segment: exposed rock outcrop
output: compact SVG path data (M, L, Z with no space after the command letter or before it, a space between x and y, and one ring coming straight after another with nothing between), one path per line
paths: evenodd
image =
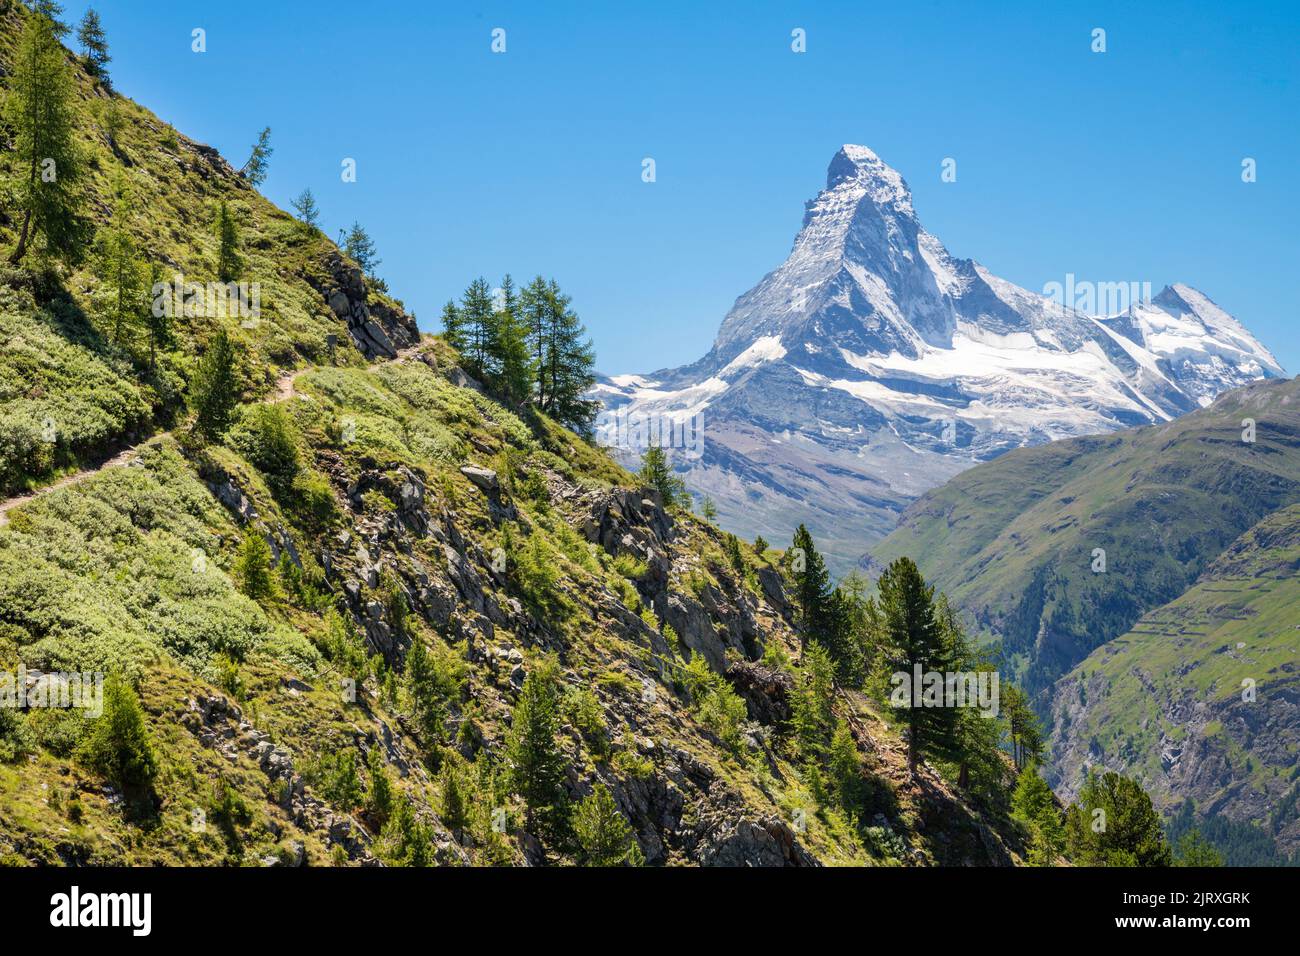
M348 331L358 349L369 359L395 357L399 351L418 342L420 334L414 319L382 298L369 296L363 271L335 249L330 249L323 261L324 275L311 275L310 280L332 312L346 323Z

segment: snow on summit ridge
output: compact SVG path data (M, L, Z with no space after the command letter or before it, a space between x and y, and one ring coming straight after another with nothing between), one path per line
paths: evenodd
M724 528L781 543L803 521L825 546L838 571L848 570L873 541L891 531L899 512L918 495L969 466L1018 446L1166 420L1207 403L1220 392L1258 378L1284 375L1277 361L1239 322L1197 289L1178 283L1116 315L1093 317L995 276L972 260L956 258L919 223L905 179L865 145L844 144L829 161L825 189L806 203L803 221L786 260L738 298L722 322L710 353L687 367L603 380L593 392L608 410L623 416L696 417L703 422L703 455L680 463L691 490L714 499ZM623 458L634 465L640 449L622 449Z

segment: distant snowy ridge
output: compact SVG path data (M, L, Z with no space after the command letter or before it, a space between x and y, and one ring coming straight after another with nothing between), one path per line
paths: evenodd
M837 569L843 571L875 540L891 529L899 511L916 496L965 468L1017 446L1166 420L1207 403L1219 392L1258 378L1284 375L1280 365L1243 325L1189 285L1175 284L1118 315L1096 318L996 277L970 259L954 259L939 240L920 227L905 180L865 146L844 145L830 161L826 188L807 204L803 223L787 261L735 301L708 354L688 367L603 379L591 393L623 417L697 418L704 423L703 456L679 461L691 490L714 498L724 528L783 543L801 520L825 542ZM633 465L640 452L624 448L623 457Z

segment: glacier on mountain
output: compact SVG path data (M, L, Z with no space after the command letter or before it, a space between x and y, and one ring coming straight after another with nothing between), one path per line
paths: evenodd
M1197 290L1177 283L1115 315L1093 316L1069 307L1073 299L1038 294L998 278L970 259L957 259L918 222L905 179L864 146L845 145L831 158L825 190L807 204L803 223L787 260L734 302L708 354L691 366L601 379L593 391L607 420L703 423L703 453L673 459L694 493L714 499L721 525L741 535L785 543L797 523L806 523L839 573L852 567L870 543L887 533L910 500L965 468L1019 446L1166 420L1208 403L1217 393L1254 379L1284 375L1276 360L1244 326ZM624 430L614 443L621 460L634 467L643 447Z

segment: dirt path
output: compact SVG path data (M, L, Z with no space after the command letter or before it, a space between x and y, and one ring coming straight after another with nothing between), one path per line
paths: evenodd
M128 447L96 466L67 475L50 484L29 492L0 502L0 528L9 522L8 513L50 493L70 487L104 471L128 465L146 448L172 435L172 430L156 434L145 440ZM260 401L264 404L273 404L288 400L296 395L295 382L303 375L316 370L318 366L307 367L280 375L272 392ZM404 362L419 351L421 342L400 351L393 359L372 363L371 368L386 362Z

